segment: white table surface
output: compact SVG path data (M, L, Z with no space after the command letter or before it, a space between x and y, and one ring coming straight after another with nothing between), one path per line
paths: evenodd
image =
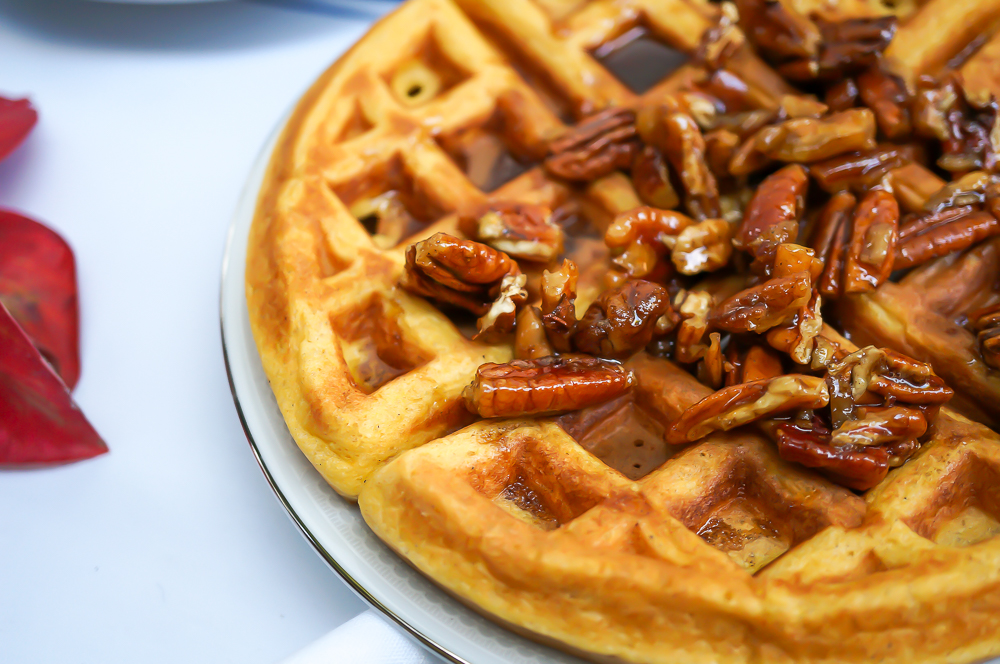
M0 0L0 96L30 96L41 117L29 140L0 166L0 206L19 210L60 230L76 250L81 301L83 373L74 397L112 450L107 456L58 468L0 473L0 662L205 662L272 663L285 657L367 608L314 553L281 508L251 454L232 403L222 357L219 327L219 279L225 233L250 165L269 132L306 86L368 27L370 17L239 2L164 6L114 5L73 0Z

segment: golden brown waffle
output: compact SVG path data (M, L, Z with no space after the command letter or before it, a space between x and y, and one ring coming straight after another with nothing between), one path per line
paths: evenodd
M678 453L648 442L709 390L669 362L640 354L629 362L639 381L632 396L578 421L561 420L580 445L551 419L471 423L460 396L481 363L510 360L510 343L479 344L431 304L397 287L407 245L441 230L457 233L457 212L492 200L540 203L602 230L615 214L641 204L628 178L619 172L577 189L551 179L537 165L549 139L594 110L635 103L638 95L595 58L637 32L689 55L715 17L715 6L681 0L410 0L376 26L315 83L293 112L272 159L248 245L247 294L254 333L266 372L290 431L304 453L338 493L359 499L365 519L385 542L455 596L520 632L599 661L666 662L911 662L968 661L1000 653L1000 456L996 434L947 410L920 454L861 497L779 457L772 446L754 433L716 434ZM975 0L934 0L920 9L900 2L894 10L911 17L891 46L909 76L934 70L965 45L964 16L988 25L1000 15L1000 7ZM750 86L758 106L772 109L789 87L756 57L745 51L730 64ZM587 453L589 433L612 418L627 418L644 432L642 454L598 439ZM890 10L878 3L801 0L796 7L836 16L881 14ZM641 93L650 99L683 88L698 70L686 63ZM602 242L582 237L568 251L584 267L608 256ZM583 312L600 291L600 268L582 274L577 310ZM956 39L928 38L930 24Z

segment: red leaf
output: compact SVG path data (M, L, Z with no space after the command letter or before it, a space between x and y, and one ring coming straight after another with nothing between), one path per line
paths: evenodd
M39 223L13 212L0 209L0 300L71 389L75 386L80 372L77 292L74 257L71 248L58 234Z
M0 160L4 159L10 153L23 141L37 122L38 115L28 99L12 100L0 97Z
M74 403L67 388L47 363L8 311L0 303L0 408L0 465L26 465L74 461L92 457L109 451L107 446Z

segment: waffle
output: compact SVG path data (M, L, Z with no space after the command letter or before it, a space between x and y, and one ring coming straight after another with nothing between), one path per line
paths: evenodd
M691 406L713 392L671 361L641 352L625 362L635 377L634 389L616 401L558 417L477 420L461 398L481 364L510 362L515 350L509 338L474 340L473 321L457 318L399 286L411 244L440 232L460 236L465 211L513 201L558 210L568 234L565 254L581 266L575 310L583 312L602 292L610 252L598 236L617 216L643 204L631 180L620 171L577 186L540 168L551 141L597 110L638 105L689 88L703 69L691 59L719 16L717 6L680 0L410 0L380 22L318 80L297 106L272 157L248 243L247 296L254 336L279 406L295 442L331 486L347 499L358 499L366 523L395 551L461 601L517 632L596 661L663 662L905 662L972 661L1000 653L1000 499L997 495L1000 441L991 430L946 406L917 455L861 496L779 456L771 442L753 428L713 434L683 449L663 443L664 432ZM936 72L971 42L982 41L968 25L993 25L1000 7L978 0L924 4L795 0L796 10L836 18L897 14L904 20L888 52L907 78ZM879 327L878 343L928 360L952 383L946 357L906 344L915 310L886 305L894 291L919 290L921 275L962 266L997 251L988 244L919 269L866 295L844 298L837 309L853 336ZM775 109L793 88L747 48L727 64L745 82L756 109ZM969 416L990 423L991 398L968 399L993 379L984 368L980 382L957 385L956 405ZM992 40L967 61L968 79L991 90ZM621 42L642 42L643 81L627 80L636 62L614 65ZM954 315L921 290L919 310L955 327ZM528 292L536 296L538 274L527 272Z

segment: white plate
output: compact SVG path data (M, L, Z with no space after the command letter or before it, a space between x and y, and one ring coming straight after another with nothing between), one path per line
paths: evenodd
M222 271L221 314L223 349L232 392L249 444L276 495L298 527L327 563L362 597L440 655L453 662L484 664L539 664L544 663L583 664L581 660L530 641L505 630L460 604L400 559L368 529L356 505L341 498L326 483L298 449L286 427L262 367L251 332L244 288L244 278L247 242L257 196L269 157L281 130L276 130L258 157L238 205L229 233Z

